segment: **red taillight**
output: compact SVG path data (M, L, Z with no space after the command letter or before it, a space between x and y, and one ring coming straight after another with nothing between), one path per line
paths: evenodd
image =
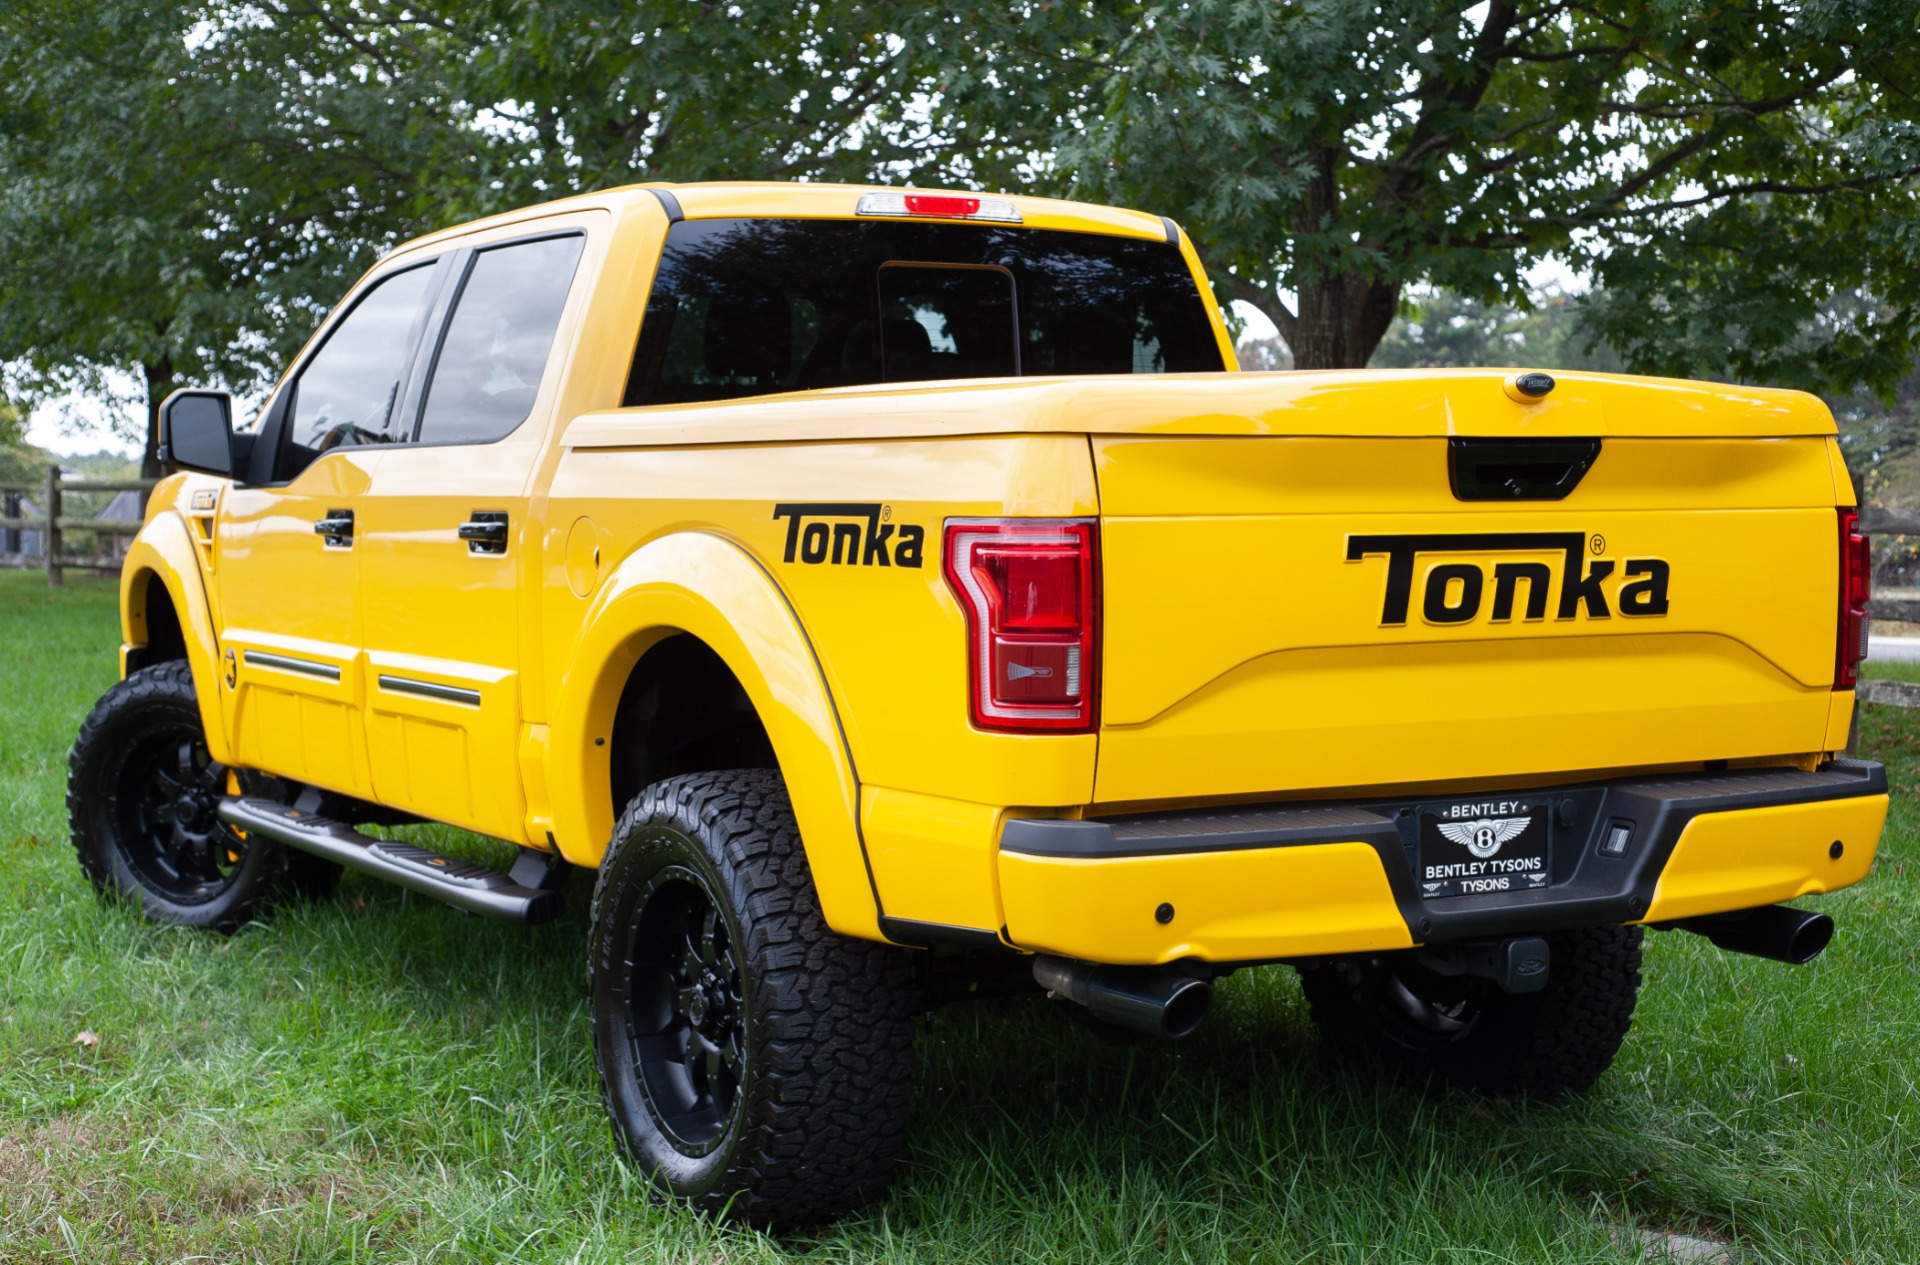
M1871 562L1870 539L1859 531L1859 515L1853 508L1840 508L1839 513L1840 567L1840 597L1837 640L1838 645L1834 689L1853 689L1857 683L1857 665L1867 658L1870 618L1867 609L1871 594Z
M1010 519L1006 520L949 520L945 542L945 575L967 615L971 712L974 725L997 730L1091 731L1097 720L1099 625L1097 530L1089 520Z

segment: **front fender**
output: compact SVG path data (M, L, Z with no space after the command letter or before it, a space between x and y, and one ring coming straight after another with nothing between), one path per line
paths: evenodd
M805 852L827 924L841 933L879 940L877 900L859 830L859 779L835 706L805 630L773 579L744 549L716 534L684 532L654 540L625 559L604 582L587 615L551 712L548 773L556 840L562 854L574 864L598 866L614 830L609 750L617 706L628 677L647 650L668 636L683 632L699 638L722 659L744 688L767 732L793 804Z
M120 608L123 638L122 671L124 676L127 647L145 645L149 636L146 607L149 599L149 578L159 578L171 601L182 632L210 756L221 763L233 763L233 753L219 694L222 678L219 640L210 610L199 558L188 528L179 514L168 508L151 517L130 545L121 570Z

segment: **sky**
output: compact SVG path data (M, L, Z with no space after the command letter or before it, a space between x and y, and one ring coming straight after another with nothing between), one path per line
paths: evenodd
M144 428L143 411L132 405L117 410L90 397L66 396L45 403L29 413L25 437L29 443L63 456L109 450L131 458L140 456L141 445L115 433L112 423L116 415L122 416L122 429L136 432Z

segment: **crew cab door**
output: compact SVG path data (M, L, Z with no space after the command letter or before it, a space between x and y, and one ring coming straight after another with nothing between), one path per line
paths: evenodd
M422 350L415 437L384 452L361 504L359 543L367 677L365 728L378 800L427 817L511 840L524 838L526 806L518 759L521 720L522 586L537 583L537 531L528 530L528 489L541 456L560 375L555 347L586 239L576 227L459 249L431 336Z
M403 423L399 404L439 279L435 261L397 268L367 283L345 305L278 392L269 409L256 481L226 487L212 519L214 579L219 593L228 722L239 762L279 775L365 797L373 788L361 724L360 516L382 452Z

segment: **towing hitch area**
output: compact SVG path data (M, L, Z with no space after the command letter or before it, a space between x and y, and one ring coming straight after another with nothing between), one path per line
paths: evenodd
M1180 1039L1196 1030L1210 1009L1212 992L1209 981L1174 967L1131 967L1098 965L1051 955L1036 956L1032 969L1035 980L1050 993L1084 1006L1097 1018L1117 1026L1156 1036Z
M1469 975L1491 980L1507 992L1518 994L1540 991L1547 986L1550 964L1549 944L1542 937L1529 936L1425 946L1415 952L1419 963L1437 974L1445 976Z
M1776 905L1702 916L1657 925L1657 929L1679 928L1702 936L1721 949L1797 965L1808 963L1825 949L1834 934L1834 923L1828 915Z

